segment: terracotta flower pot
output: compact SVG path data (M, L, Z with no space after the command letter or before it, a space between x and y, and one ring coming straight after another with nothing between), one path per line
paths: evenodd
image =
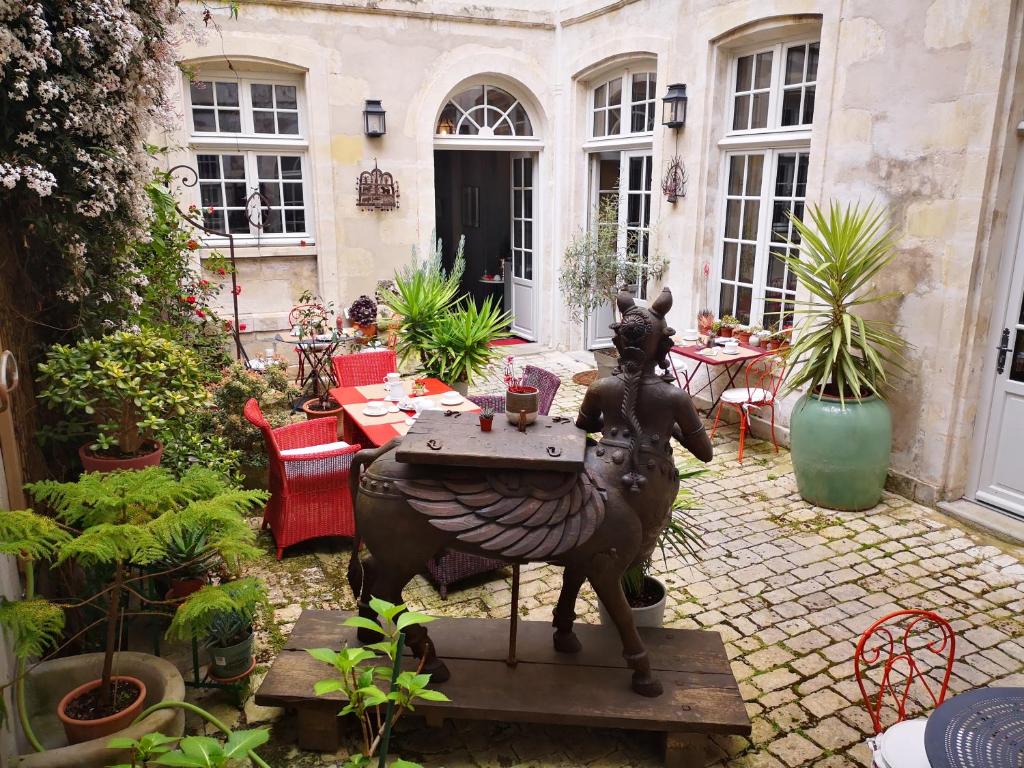
M64 727L69 743L76 744L110 735L126 728L142 710L148 690L142 680L131 676L120 675L111 678L115 681L126 681L136 686L139 693L133 702L126 708L112 715L94 720L81 720L70 717L66 712L67 707L75 700L99 687L103 682L99 679L93 680L75 688L63 697L57 706L57 714Z
M486 432L491 432L493 424L493 417L487 418L480 416L479 420L481 431Z
M723 338L729 338L733 336L734 329L731 327L726 327L722 326L717 335Z
M86 472L112 472L118 470L137 470L159 465L163 456L164 446L160 441L154 440L146 443L151 449L147 452L139 456L121 458L107 457L93 452L88 445L84 445L79 448L80 459Z
M525 424L531 424L536 420L539 409L539 391L536 387L528 386L521 386L516 389L520 391L506 390L506 415L511 424L518 425L520 421L520 413L525 412Z
M311 398L303 402L301 408L308 419L314 419L334 416L339 417L343 411L343 407L335 402L335 407L322 410L316 407L319 403L318 398ZM330 399L329 403L334 401Z
M765 348L770 351L777 350L780 346L780 341L772 339L768 339L765 344Z
M378 328L377 323L364 324L354 323L354 326L362 337L371 338L378 336Z
M206 585L206 580L201 578L183 578L181 579L172 579L170 588L165 595L165 600L183 600Z
M749 344L751 336L750 332L738 332L732 335L742 344Z

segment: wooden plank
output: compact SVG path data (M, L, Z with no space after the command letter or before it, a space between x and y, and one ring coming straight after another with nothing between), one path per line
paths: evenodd
M619 636L613 627L576 623L574 628L583 648L579 654L570 655L554 652L550 622L520 621L518 632L519 645L517 656L523 662L617 668L625 668ZM669 671L719 673L732 677L731 667L720 637L716 632L680 629L640 627L639 631L649 651L653 669ZM506 658L508 647L508 619L465 618L453 619L440 618L429 625L430 634L441 658L468 658L499 661ZM344 620L353 614L349 612L306 610L301 615L286 644L287 649L326 647L337 648L346 643L353 646L357 643L354 629L342 627Z
M631 671L566 665L555 667L521 662L513 669L501 661L483 661L463 659L446 659L452 679L433 687L447 694L451 702L417 702L416 712L435 721L439 718L576 725L652 731L748 734L751 726L738 690L725 688L718 674L659 672L658 676L665 687L664 695L654 698L641 697L629 688ZM278 656L254 699L259 705L305 708L336 714L345 700L339 693L316 698L312 692L314 682L329 676L330 668L303 652L285 651Z
M490 468L531 469L568 472L582 470L586 444L586 433L568 422L555 420L559 417L538 416L537 421L522 432L508 422L504 414L496 414L491 433L480 430L477 418L465 415L459 418L444 415L444 411L428 411L421 414L414 425L410 427L395 455L396 461L420 464ZM427 443L432 441L440 448L432 449Z

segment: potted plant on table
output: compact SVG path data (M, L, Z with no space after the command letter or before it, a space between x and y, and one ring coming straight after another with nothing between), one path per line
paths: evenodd
M2 604L0 625L13 634L18 658L39 654L55 644L63 628L64 610L106 605L102 615L86 628L103 627L105 640L103 653L76 657L84 670L99 669L99 676L65 693L59 703L53 702L71 744L107 736L131 724L147 697L146 668L166 664L144 654L119 654L124 617L140 612L126 608L127 596L147 607L161 602L140 592L139 583L152 577L150 566L168 556L167 542L193 528L204 527L211 548L230 569L262 553L254 546L255 534L242 515L263 505L268 496L264 492L239 490L226 483L222 476L204 468L191 469L179 480L159 466L140 470L85 474L75 483L44 481L26 486L36 501L53 509L54 520L30 511L0 512L0 540L17 542L26 567L26 600ZM45 559L56 565L71 561L85 570L110 572L109 585L91 597L43 600L34 597L34 563ZM28 722L21 693L17 697L23 724ZM20 667L13 684L24 685L25 673ZM164 575L173 575L179 568L171 568Z
M265 587L253 577L223 583L218 587L210 586L202 588L177 610L167 632L168 639L201 640L210 655L209 675L221 681L236 679L251 671L254 665L253 647L254 643L254 626L258 618L268 616L270 611Z
M751 336L751 330L749 326L739 324L733 330L733 336L740 344L749 344Z
M482 432L492 432L493 420L495 412L493 407L488 405L482 407L479 416L479 421Z
M506 387L505 401L506 405L506 414L510 423L521 426L533 423L537 418L539 411L539 389L526 381L526 376L517 376L514 356L507 356L504 374L504 380Z
M348 317L361 336L368 339L377 336L378 305L374 299L366 295L360 295L350 306L348 310Z
M814 505L833 509L858 510L873 507L880 500L888 470L892 435L891 415L884 399L889 382L886 367L903 370L905 343L887 320L857 315L850 309L876 304L900 294L876 292L874 282L893 258L894 230L884 223L882 210L832 203L827 210L811 205L807 211L809 222L789 216L800 239L798 254L780 254L812 300L795 308L801 320L797 339L788 353L793 368L785 391L808 387L796 404L791 417L791 452L799 493Z
M318 295L307 289L303 291L299 298L299 303L292 311L292 318L294 322L293 333L300 340L315 340L319 337L325 340L333 335L334 303L325 301Z
M726 338L732 337L734 335L734 331L740 324L738 319L731 315L724 315L720 321L720 326L717 335Z
M651 573L654 564L653 553L649 558L627 570L622 579L623 590L632 609L636 626L662 627L667 599L667 589L665 584ZM697 506L692 489L684 486L679 489L666 523L656 543L665 564L669 555L682 560L696 557L703 542L688 513ZM694 478L707 473L705 468L680 465L679 474L681 480ZM598 605L602 625L615 626L600 599Z
M697 325L700 335L707 336L711 331L712 326L715 322L715 314L709 309L705 308L700 310L697 315Z
M41 383L39 399L73 417L85 417L96 429L96 440L80 448L79 454L86 471L112 471L118 469L136 469L159 464L164 448L156 436L172 417L181 417L189 409L203 407L208 399L201 362L193 352L148 330L137 332L119 332L97 339L86 339L74 345L55 345L48 350L46 361L40 365Z

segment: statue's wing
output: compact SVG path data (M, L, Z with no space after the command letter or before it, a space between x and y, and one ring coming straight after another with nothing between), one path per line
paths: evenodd
M606 492L585 471L569 477L561 486L553 490L522 485L511 487L505 482L508 478L495 473L476 479L427 479L395 481L394 485L406 498L410 506L426 516L436 528L454 533L460 541L474 544L497 555L524 560L537 560L553 558L587 541L604 519Z

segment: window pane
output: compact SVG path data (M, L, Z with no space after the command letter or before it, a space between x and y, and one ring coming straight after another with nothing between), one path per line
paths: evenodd
M293 135L298 134L298 114L291 112L277 112L278 134L288 134Z
M532 126L529 120L526 110L518 103L510 113L510 117L513 123L516 135L528 136L532 136Z
M532 279L532 253L528 251L523 254L524 279L528 280Z
M262 201L264 205L277 206L281 206L280 184L271 182L272 183L261 182L259 186L259 190L263 199Z
M747 165L746 192L747 196L759 196L761 193L764 156L759 154L747 156Z
M619 108L613 108L608 111L608 135L618 135L620 131L621 114Z
M744 156L740 155L735 155L729 158L729 168L728 195L742 195L744 164Z
M730 284L723 283L720 292L720 315L731 314L734 312L734 287Z
M252 105L255 108L271 108L274 106L273 101L273 89L271 85L267 84L252 84L250 89L251 93Z
M506 112L511 108L515 101L513 97L505 91L497 88L489 87L487 90L487 103L492 106L497 108L502 113Z
M291 233L304 232L306 228L304 211L300 209L286 209L284 212L285 226L286 231Z
M532 205L532 201L533 197L531 192L524 195L524 210L523 214L525 218L533 218Z
M236 110L218 110L218 116L219 130L222 132L233 133L237 133L241 132L240 116L240 112Z
M242 155L224 155L222 158L223 164L224 178L235 179L245 179L244 159Z
M303 188L301 183L286 183L283 185L284 193L283 199L285 205L303 205Z
M746 287L739 287L737 293L737 305L735 315L742 324L749 324L753 293L752 288Z
M792 196L794 188L796 165L796 154L780 154L777 161L777 165L775 191L775 196L788 197Z
M727 200L726 215L725 236L729 238L739 238L741 206L741 201L737 200Z
M204 210L203 215L204 226L209 229L215 232L220 233L224 232L224 218L222 210L216 210L212 213Z
M749 91L752 85L753 55L740 57L737 61L737 74L734 92Z
M635 133L648 130L647 123L647 110L645 104L634 104L631 109L631 131Z
M513 133L512 125L507 118L502 118L494 128L494 135L509 136L515 135Z
M771 239L776 242L786 242L789 238L789 234L790 225L788 215L790 208L789 203L784 201L774 201L773 208L771 230Z
M211 206L219 207L223 205L222 190L220 183L200 183L200 194L201 204L204 208Z
M466 90L456 95L452 100L465 111L469 111L472 108L483 103L483 86L478 86Z
M770 88L773 52L769 51L757 54L757 58L755 72L755 79L754 88L759 89Z
M272 234L283 232L281 211L278 209L264 209L262 215L262 232Z
M532 160L524 158L522 162L523 164L523 186L528 188L532 186Z
M735 280L737 275L737 244L726 242L723 247L723 255L722 278L728 280Z
M197 155L197 165L198 175L200 179L220 179L219 157L216 155Z
M755 255L756 246L749 244L740 245L739 257L739 282L746 283L752 283L754 277Z
M759 206L759 201L753 200L744 200L743 219L743 239L752 240L757 240L757 230L760 204Z
M782 110L780 119L781 125L786 126L797 125L801 123L801 88L788 89L784 92Z
M608 102L609 106L616 106L621 105L622 89L622 80L618 78L608 83Z
M631 79L632 93L632 102L640 102L644 101L648 98L647 93L647 79L645 74L634 74Z
M523 217L523 195L521 191L516 191L513 195L513 217L519 219Z
M769 288L783 289L785 280L785 262L775 253L771 253L769 259L768 272L766 282L766 286Z
M768 113L769 95L766 91L765 93L757 93L753 95L753 107L750 128L766 128L768 120Z
M805 46L796 46L788 49L786 55L785 78L785 84L803 83L804 79Z
M278 109L297 109L297 87L290 85L275 85L274 89L276 97L276 105Z
M190 95L192 104L198 106L212 106L214 103L212 84L207 81L195 81L190 84Z
M229 232L233 234L249 234L249 222L245 210L229 210L227 213Z
M288 179L302 179L301 166L301 158L294 156L284 156L280 157L281 178Z
M802 124L811 124L813 121L813 116L815 100L815 86L807 86L805 90L803 111L802 120Z
M814 43L809 46L806 80L812 82L816 81L819 53L819 43Z
M265 156L261 155L257 157L257 171L259 179L275 179L279 178L278 169L278 158L275 156Z
M594 97L594 104L595 108L601 108L607 106L607 84L603 84L596 89L595 88Z
M192 109L194 130L198 132L216 132L215 110L211 109Z
M746 130L749 126L749 119L750 97L747 95L737 96L734 100L734 111L732 128L735 130Z
M616 160L609 160L601 159L599 165L599 186L600 190L617 192L619 184L620 163Z
M237 83L225 82L217 82L215 86L216 98L216 102L218 106L239 107L238 94L238 87Z
M638 194L631 194L628 196L627 217L627 226L631 227L635 227L639 226L641 222L642 204L642 196Z
M245 207L247 195L246 193L246 187L244 183L232 182L224 183L224 188L227 207Z
M593 135L596 137L600 137L605 135L605 112L601 111L595 111L593 117Z
M253 110L253 117L254 131L257 133L266 133L271 134L275 133L274 113L270 111Z

